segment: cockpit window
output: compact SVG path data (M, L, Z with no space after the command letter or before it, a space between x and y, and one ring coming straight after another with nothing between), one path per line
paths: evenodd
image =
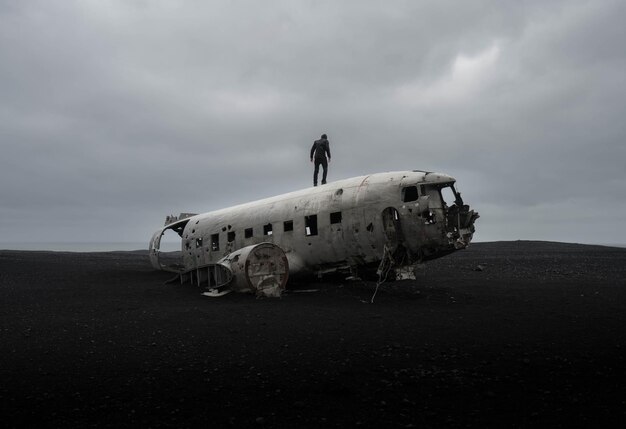
M455 189L453 183L445 183L441 184L425 185L425 194L420 194L428 197L429 206L431 209L448 208L455 204L459 206L463 204L459 193Z
M448 186L441 188L441 195L444 202L447 206L451 206L454 202L454 195L451 188Z
M453 184L447 184L440 187L441 196L445 204L449 207L460 202L462 206L462 201L460 198L460 194L456 192Z
M407 202L416 201L418 198L417 186L409 186L407 187L403 187L402 190L402 200L403 202Z

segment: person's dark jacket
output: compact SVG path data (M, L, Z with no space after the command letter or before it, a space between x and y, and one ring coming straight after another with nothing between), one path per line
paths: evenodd
M315 159L323 159L327 156L329 160L331 157L329 146L329 143L327 139L319 139L314 142L310 154L310 158L313 159L315 154Z

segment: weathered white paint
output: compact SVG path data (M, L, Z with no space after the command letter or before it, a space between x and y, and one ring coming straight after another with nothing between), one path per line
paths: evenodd
M439 257L466 246L472 238L474 220L479 216L459 201L443 203L438 188L454 184L455 179L445 174L416 171L400 171L375 174L342 180L224 209L196 215L169 224L155 233L151 242L151 261L156 268L163 269L158 252L160 236L168 229L177 229L181 234L184 269L189 270L216 262L237 250L255 244L267 242L280 246L288 258L290 275L303 272L320 273L342 268L375 264L381 260L385 245L397 255L396 265L410 265L422 260ZM305 235L305 216L317 215L317 235ZM413 201L403 202L403 187L417 186L420 196ZM211 249L211 237L216 233L219 238L219 250ZM341 222L331 224L331 213L341 212ZM285 232L285 221L293 221L293 230ZM272 225L272 235L264 234L264 225ZM246 238L243 231L252 227L253 237Z

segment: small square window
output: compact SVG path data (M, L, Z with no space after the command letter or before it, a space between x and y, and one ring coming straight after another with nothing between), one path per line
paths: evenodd
M264 235L269 236L273 234L272 225L271 223L268 224L263 226L264 234Z
M341 223L342 219L342 213L340 212L332 212L334 213L330 213L330 223L333 224L337 224Z
M249 238L253 237L253 228L247 228L244 230L244 234L245 238Z
M212 234L211 237L211 250L214 251L218 251L219 249L219 234Z
M197 238L196 241L196 248L201 248L202 246L203 241L202 238Z
M289 221L285 221L283 224L284 228L284 232L294 231L293 230L293 221L291 220Z
M235 241L235 231L229 231L227 234L227 240L228 242L232 242Z
M402 190L402 198L403 202L409 202L416 201L418 198L417 186L407 186L409 187L404 187Z

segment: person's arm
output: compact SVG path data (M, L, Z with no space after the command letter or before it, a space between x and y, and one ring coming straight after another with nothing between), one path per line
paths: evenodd
M316 142L314 142L311 149L310 154L310 158L311 162L313 162L313 158L316 146Z
M327 140L325 149L328 156L328 160L330 163L331 157L331 155L329 146L329 142Z

